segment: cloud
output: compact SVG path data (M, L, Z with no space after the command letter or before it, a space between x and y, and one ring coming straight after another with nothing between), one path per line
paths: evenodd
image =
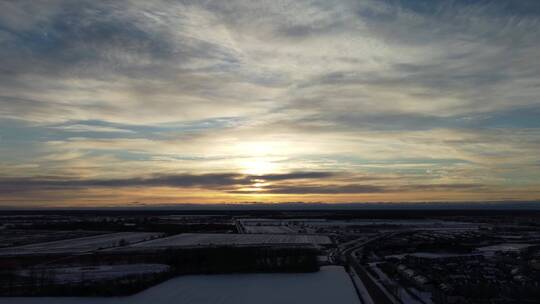
M128 130L119 128L100 126L96 126L81 124L71 124L73 125L52 127L50 128L57 129L58 129L69 132L96 132L117 133L133 133L133 131Z
M247 173L259 170L268 184L266 192L297 194L310 192L328 197L336 193L386 195L391 191L414 191L408 184L439 185L415 189L429 192L474 190L464 187L440 185L480 184L474 191L489 193L498 188L533 187L540 181L536 168L540 146L538 120L540 88L539 45L540 7L537 1L438 1L394 0L204 1L90 1L0 1L0 178L25 177L31 187L74 188L91 187L177 187L225 187L227 191L246 191L240 187L253 185ZM39 175L62 176L63 180L40 180ZM303 179L326 180L318 185L304 184ZM186 176L176 176L174 172L189 172ZM32 166L24 167L31 158Z
M184 174L169 175L157 174L148 177L134 178L102 179L67 179L59 177L37 178L0 178L0 191L5 193L31 191L34 190L62 190L78 188L90 188L95 187L112 188L135 187L163 187L184 188L197 187L211 189L226 189L232 187L250 186L254 184L258 181L280 181L314 179L324 179L335 175L329 172L294 172L286 174L248 175L236 173Z
M177 188L196 188L220 191L237 194L347 194L380 193L421 191L457 191L461 190L472 191L482 189L485 185L477 184L425 184L407 185L398 187L367 184L346 183L342 184L328 184L319 182L329 180L337 174L329 172L295 172L286 174L252 175L245 175L236 173L202 174L153 175L148 177L115 179L67 179L59 177L13 178L0 178L0 192L6 194L37 191L62 191L80 189L105 188L105 189L162 187ZM294 180L313 181L320 181L316 184L289 183ZM377 178L359 178L351 177L350 181L366 180L377 181ZM252 188L257 186L257 189L244 190L241 188ZM270 182L279 182L274 184L267 184Z
M293 185L276 185L266 186L256 190L234 190L228 192L240 194L326 194L335 194L339 195L354 194L369 194L392 193L422 192L437 191L447 192L450 191L475 191L484 190L487 186L480 184L457 184L416 184L400 186L386 186L366 184L325 184Z
M268 187L263 189L262 193L269 194L350 194L373 193L379 193L386 192L385 188L383 187L371 185L359 185L354 184L350 185L320 185L298 186L290 185L292 186L284 186ZM247 192L237 191L235 193L245 193Z
M258 175L257 178L262 180L269 181L280 181L284 180L303 179L317 179L334 177L338 174L331 172L293 172L295 173L279 174L270 174Z

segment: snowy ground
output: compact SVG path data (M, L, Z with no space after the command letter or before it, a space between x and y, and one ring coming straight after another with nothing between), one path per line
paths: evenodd
M55 283L74 283L86 281L95 281L107 279L115 279L131 275L135 275L164 272L169 270L170 266L163 264L131 264L127 265L108 265L85 267L63 267L47 268L46 270L50 272ZM19 275L26 276L31 276L32 274L30 270L19 271Z
M406 257L406 256L410 256L419 258L432 259L444 258L459 257L471 257L480 255L482 255L477 253L469 254L444 253L421 252L420 252L416 252L412 253L391 255L384 256L386 257L384 258L393 258L402 259Z
M30 244L48 242L66 239L70 239L102 234L108 233L101 231L88 231L74 230L70 231L56 230L41 230L11 229L6 229L4 230L0 229L0 247L6 247L21 246Z
M273 234L293 234L297 231L287 226L279 226L275 225L263 226L251 226L247 225L249 226L244 226L244 229L246 233Z
M347 221L343 220L333 220L314 222L308 222L304 224L314 227L335 226L368 226L387 225L396 226L419 227L425 228L432 227L459 228L475 228L479 225L473 223L452 221L434 220L395 220L373 219L368 220L351 220Z
M467 222L449 221L433 219L419 220L400 220L392 219L394 220L382 219L365 219L343 220L310 219L282 219L284 220L276 219L239 219L245 226L258 225L286 225L291 223L304 225L317 226L339 226L362 225L368 226L375 225L390 225L413 226L452 226L456 227L465 226L477 226L477 224Z
M329 238L325 236L311 235L256 234L207 234L185 233L172 236L135 244L129 247L139 248L166 247L181 247L198 246L221 245L241 245L276 244L330 244L331 242Z
M123 242L129 244L151 239L159 236L159 233L125 232L120 232L87 237L40 243L22 246L4 248L0 249L0 256L4 255L18 255L41 254L64 253L80 253L118 246Z
M113 298L0 298L0 304L41 304L45 303L64 304L155 304L175 303L180 304L273 304L277 303L286 304L308 303L313 304L360 304L349 276L341 266L326 266L316 273L290 274L245 274L223 275L197 275L177 277L132 296Z
M494 252L498 251L509 252L517 252L526 248L532 246L532 244L516 243L504 243L502 244L488 246L477 248L478 251L483 252Z

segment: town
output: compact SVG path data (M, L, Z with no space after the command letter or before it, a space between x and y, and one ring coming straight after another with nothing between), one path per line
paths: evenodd
M538 212L500 211L461 211L447 212L420 210L415 212L392 210L353 211L349 210L303 211L286 210L260 213L256 211L102 211L29 212L3 212L0 219L0 303L18 303L17 299L31 297L37 301L42 297L135 297L142 292L156 288L175 278L236 274L256 275L331 273L341 278L326 286L325 295L334 298L346 295L340 303L417 303L421 304L472 303L537 303L540 298L540 225Z

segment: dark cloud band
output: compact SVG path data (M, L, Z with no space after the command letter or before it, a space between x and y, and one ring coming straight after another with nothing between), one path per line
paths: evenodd
M245 175L237 173L205 174L198 175L190 174L166 175L156 175L148 177L116 179L65 179L43 178L44 179L35 178L0 179L0 192L6 193L37 190L44 190L84 188L98 187L103 188L144 187L176 187L181 188L198 187L202 188L215 189L246 186L252 185L258 181L280 181L310 179L323 179L332 177L335 173L327 172L295 172L284 174L254 175Z

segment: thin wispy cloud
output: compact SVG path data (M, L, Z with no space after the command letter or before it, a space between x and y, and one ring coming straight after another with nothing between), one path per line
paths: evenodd
M408 200L464 200L497 199L504 190L517 199L539 199L540 98L540 5L536 1L348 0L322 1L147 1L129 0L111 1L0 1L0 177L4 194L2 205L14 201L31 204L34 198L69 204L80 202L104 203L131 200L150 203L154 200L206 202L209 198L222 201L287 200L330 201L400 200L399 193ZM215 176L222 182L232 182L223 188L204 182L188 185L189 177ZM21 195L14 181L40 193ZM185 176L187 185L173 183L172 177ZM248 176L265 176L257 185ZM58 180L43 179L39 176L55 176ZM125 193L134 186L140 191ZM304 182L313 177L317 184Z

